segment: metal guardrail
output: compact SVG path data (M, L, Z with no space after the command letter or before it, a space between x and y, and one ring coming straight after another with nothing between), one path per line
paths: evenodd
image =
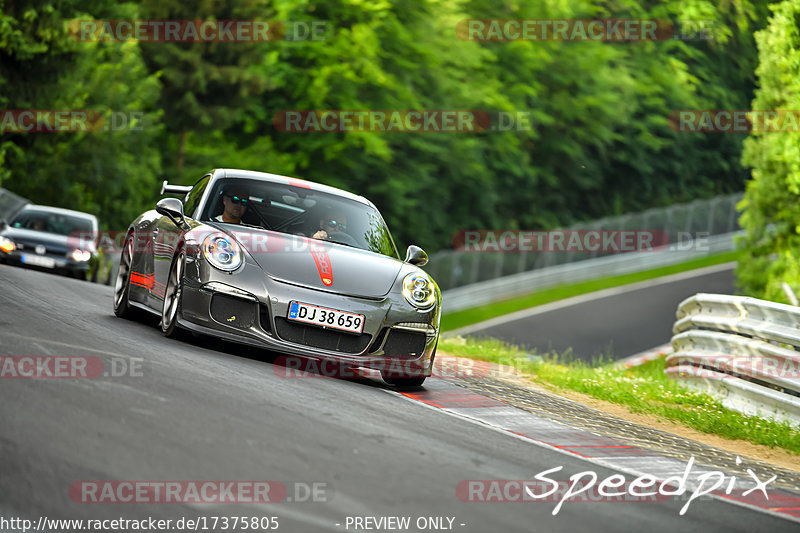
M573 283L604 277L634 273L679 263L711 254L735 249L735 239L742 231L709 237L687 250L681 247L690 247L685 243L680 247L670 246L658 251L619 253L615 255L548 267L503 277L443 291L442 299L444 312L452 312L461 310L532 293L537 290L562 284Z
M679 305L672 338L673 354L667 357L667 375L679 380L694 389L706 392L720 399L725 406L740 412L787 421L794 425L800 425L800 308L788 305L746 297L701 293L686 299Z
M671 243L680 243L687 235L721 235L739 231L737 205L744 195L740 192L686 203L650 209L646 211L579 223L559 229L571 231L626 231L658 231L666 235ZM507 276L615 255L613 251L559 251L540 253L534 251L509 253L500 251L485 251L481 252L453 250L441 250L431 255L425 270L434 277L442 290L449 290Z

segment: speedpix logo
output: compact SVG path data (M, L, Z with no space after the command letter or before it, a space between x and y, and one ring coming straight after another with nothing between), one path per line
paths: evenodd
M590 470L577 473L564 480L556 480L549 476L563 470L563 465L537 473L532 480L463 480L456 486L456 495L463 502L557 502L551 514L556 516L567 501L600 502L662 501L688 494L686 502L678 513L684 516L693 501L703 496L711 494L722 494L729 495L735 492L737 496L745 497L756 491L760 491L765 499L770 499L765 487L776 479L776 475L763 482L750 468L746 470L751 479L742 483L750 488L737 488L738 477L718 471L707 471L700 473L693 473L694 457L691 457L681 475L672 476L662 480L650 475L642 475L630 481L622 474L614 474L601 479L596 472ZM742 462L737 456L737 465Z

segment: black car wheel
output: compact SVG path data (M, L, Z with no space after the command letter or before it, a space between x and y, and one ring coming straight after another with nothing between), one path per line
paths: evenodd
M133 252L133 240L130 235L126 240L120 257L120 261L118 273L116 279L114 297L114 312L116 316L123 318L130 318L134 315L129 303L130 281Z
M178 317L178 311L180 304L183 282L183 270L185 258L185 253L180 253L175 258L172 264L167 282L162 310L161 328L164 335L168 337L176 337Z
M411 378L407 377L389 377L382 374L382 378L387 384L392 385L398 388L409 388L418 387L422 385L425 381L427 377L415 377Z
M407 377L399 376L395 373L387 373L383 371L381 373L382 378L387 384L392 385L398 388L410 388L419 387L426 381L426 376L421 376ZM434 360L435 362L436 351L438 347L438 338L431 355L431 368L433 365Z

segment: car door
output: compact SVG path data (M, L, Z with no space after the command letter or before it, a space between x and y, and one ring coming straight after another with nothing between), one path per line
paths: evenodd
M186 230L178 225L171 219L165 216L160 216L155 222L153 232L153 265L154 277L151 295L153 299L151 305L157 309L161 309L172 263L178 246ZM184 211L187 223L191 222L211 174L207 174L200 179L186 195L184 199Z

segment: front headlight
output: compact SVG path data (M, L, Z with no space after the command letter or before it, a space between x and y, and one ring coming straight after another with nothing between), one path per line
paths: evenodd
M91 252L75 249L69 255L69 257L78 262L85 262L90 260L91 256Z
M0 250L6 253L9 253L16 249L16 245L15 245L14 241L6 237L0 236Z
M219 233L208 235L204 240L202 246L203 254L208 262L213 266L224 271L232 271L237 269L242 263L242 255L237 242L232 238L226 235Z
M416 308L424 310L433 306L436 301L436 293L435 286L431 279L425 274L417 272L408 274L404 279L403 284L403 294L407 301Z

